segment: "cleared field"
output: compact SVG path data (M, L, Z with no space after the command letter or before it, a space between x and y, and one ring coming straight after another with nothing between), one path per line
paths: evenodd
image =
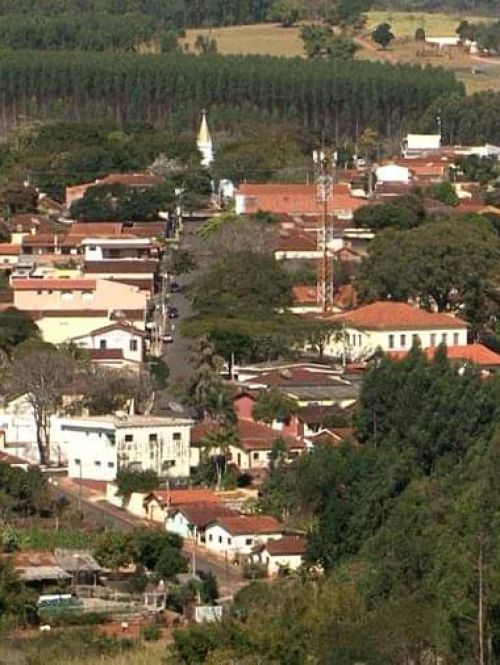
M183 48L193 52L195 39L199 34L208 35L216 39L219 53L226 54L247 54L281 56L293 57L303 55L303 45L299 35L299 28L295 27L289 28L284 28L278 24L263 24L259 25L235 26L225 28L201 29L187 31L186 39L182 40Z
M357 54L356 58L439 66L455 71L458 77L465 85L469 93L487 89L500 90L500 62L493 60L474 58L455 48L449 54L429 54L425 57L419 57L416 51L422 48L413 41L415 30L423 26L428 36L454 36L457 25L463 18L472 22L489 21L494 20L483 17L448 14L436 14L397 12L370 12L364 39L359 40L363 47ZM216 39L219 52L223 54L246 54L269 55L290 57L303 55L303 48L299 33L300 27L284 28L277 24L263 24L187 31L187 37L181 42L187 51L194 51L194 43L198 34L209 35ZM379 23L384 21L390 22L396 38L389 51L380 51L369 39L369 31ZM473 74L473 68L481 68L482 74Z
M443 14L439 13L405 12L373 11L368 14L367 30L371 30L377 25L382 22L387 22L391 24L393 32L396 38L413 37L417 28L423 27L427 35L432 37L455 36L456 29L461 20L467 20L472 23L485 22L490 22L494 19L477 16L463 15L456 13Z

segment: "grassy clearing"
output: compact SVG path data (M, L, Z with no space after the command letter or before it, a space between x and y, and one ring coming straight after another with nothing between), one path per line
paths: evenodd
M182 42L184 48L188 47L188 51L194 51L194 42L199 34L209 34L217 40L218 50L221 54L234 54L241 55L245 54L283 56L290 57L303 55L303 46L299 34L299 27L284 28L277 24L262 24L260 25L234 26L223 28L188 30L186 37Z
M433 14L401 12L369 12L366 35L374 26L383 21L391 23L396 39L388 53L365 47L359 51L356 58L418 64L424 66L439 66L455 71L459 80L465 84L469 93L489 89L500 90L500 64L484 60L481 65L486 72L477 76L471 72L473 68L481 63L458 50L453 50L451 58L435 55L423 58L417 56L418 45L413 41L415 30L419 27L424 27L428 36L453 36L460 19L465 18L472 22L491 21L491 18L453 14ZM217 40L219 52L223 54L250 54L283 56L290 57L304 55L298 27L284 28L277 24L238 26L205 30L189 30L182 46L193 52L196 37L200 34L209 34Z
M377 25L382 22L387 22L391 24L393 33L395 34L396 38L413 37L417 28L421 27L425 29L427 35L435 37L451 36L455 36L455 32L458 25L463 18L473 23L480 22L490 22L494 19L476 16L462 15L458 13L440 14L442 13L402 12L380 11L373 11L368 14L367 30L371 30Z

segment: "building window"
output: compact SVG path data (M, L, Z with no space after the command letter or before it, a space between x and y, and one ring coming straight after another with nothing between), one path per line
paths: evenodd
M253 460L258 460L259 458L259 454L258 452L254 452L253 455Z
M222 544L223 540L222 536L218 536L220 537L218 539L220 544Z
M37 290L37 295L42 295L42 290Z
M94 464L96 467L100 467L101 465L101 461L95 461Z
M403 348L407 347L406 346L406 336L405 334L401 334L400 337L400 346Z
M73 300L73 291L69 290L63 290L61 294L61 299L65 301L69 301Z
M442 343L446 345L447 343L447 335L448 334L444 333L442 335Z
M97 248L95 247L97 246L92 245L90 247L89 245L89 250L93 252L95 252Z
M179 432L174 432L173 435L173 441L181 441L181 433Z
M394 347L394 340L395 336L392 334L391 333L388 337L388 345L390 349L393 349Z
M74 461L75 465L79 465L77 466L81 465L81 459L76 458L75 460L74 458Z
M350 337L349 333L346 333L346 344L349 345L350 343Z
M114 468L114 463L112 462L108 462L108 468Z
M101 339L99 342L99 348L102 349L106 349L107 347L107 341L105 339Z
M249 538L245 539L245 545L250 546L252 545L253 541L253 539L252 538Z
M125 434L125 435L124 439L126 443L132 443L133 441L133 435L131 434Z
M436 334L434 333L433 332L430 336L430 345L431 347L435 347L436 345Z
M129 349L130 351L135 352L138 350L138 343L136 339L131 339L129 345Z
M362 336L360 335L358 335L358 346L361 347L362 345Z
M232 544L232 539L228 537L227 540L227 544L230 545Z
M209 534L208 538L209 542L212 542L213 538L212 534Z
M85 290L83 291L82 292L82 299L88 301L93 299L93 292L89 290Z
M151 450L150 453L150 460L154 460L155 454L154 450Z
M412 346L420 342L420 338L418 334L413 334L412 337Z
M459 343L459 335L458 333L454 333L453 336L453 343L456 347Z

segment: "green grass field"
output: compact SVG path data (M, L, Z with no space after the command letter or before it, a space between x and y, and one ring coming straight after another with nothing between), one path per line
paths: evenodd
M483 59L485 73L478 75L472 73L473 67L479 64L478 59L473 59L461 51L454 50L450 58L442 57L438 54L423 58L417 56L417 46L413 40L416 28L424 27L428 36L454 36L460 20L466 19L472 22L490 21L494 19L475 16L454 14L429 14L418 12L370 12L364 37L369 43L369 32L379 23L385 21L390 23L396 39L388 53L379 51L370 44L370 48L361 48L356 57L363 59L385 60L443 67L454 70L459 78L466 86L469 93L487 89L500 90L500 63ZM219 52L223 54L252 54L291 57L304 55L303 48L299 33L300 27L284 28L277 24L264 24L188 31L182 47L189 52L193 52L195 39L200 34L209 34L216 39Z

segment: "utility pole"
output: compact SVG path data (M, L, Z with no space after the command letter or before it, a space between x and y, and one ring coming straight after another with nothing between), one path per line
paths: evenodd
M329 246L333 236L333 219L329 210L329 203L333 197L333 170L335 163L335 153L321 149L313 151L313 158L315 166L317 191L316 196L317 203L322 203L322 220L318 229L317 248L320 255L318 262L317 283L317 299L324 313L330 312L333 305L333 266Z

